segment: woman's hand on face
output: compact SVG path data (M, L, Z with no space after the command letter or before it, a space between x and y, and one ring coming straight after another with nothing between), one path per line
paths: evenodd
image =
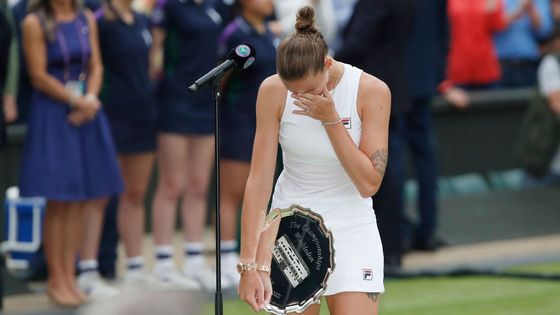
M294 110L293 113L295 114L308 116L324 123L334 122L338 120L339 116L336 110L332 96L326 88L322 88L321 95L316 95L308 93L293 93L292 96L295 100L294 104L302 110Z
M240 285L239 283L238 293L241 299L247 303L256 312L260 311L265 306L264 301L264 288L263 283L260 276L256 271L252 270L253 271L245 271L241 276Z

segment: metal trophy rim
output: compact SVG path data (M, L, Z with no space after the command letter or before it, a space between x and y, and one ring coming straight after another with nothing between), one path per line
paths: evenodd
M287 208L278 208L272 209L265 219L266 225L270 225L273 221L279 217L280 219L297 214L301 214L316 220L320 223L319 227L326 237L328 241L332 253L329 258L331 266L328 270L316 293L307 300L296 305L290 305L283 309L270 304L266 305L264 309L267 313L278 315L285 315L289 313L302 313L308 309L312 304L320 304L320 299L326 291L327 287L327 280L333 272L335 268L335 263L334 258L335 254L334 243L334 239L331 231L326 226L323 217L309 208L305 208L297 204L293 204Z

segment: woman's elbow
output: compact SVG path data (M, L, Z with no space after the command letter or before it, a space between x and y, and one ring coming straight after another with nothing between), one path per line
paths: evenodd
M371 182L364 185L359 190L359 192L362 198L369 198L373 196L378 192L380 185L380 183Z

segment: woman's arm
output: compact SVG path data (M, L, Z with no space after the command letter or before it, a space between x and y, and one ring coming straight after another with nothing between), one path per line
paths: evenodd
M386 84L373 76L363 73L360 80L358 98L358 111L361 115L362 125L361 139L359 147L355 145L336 111L332 97L326 89L322 90L322 95L313 95L308 93L300 94L293 96L298 100L294 103L300 107L309 109L309 113L303 110L294 111L294 113L308 116L322 121L336 155L362 197L367 198L377 193L385 172L388 156L388 131L391 103L391 96L390 91Z
M61 102L69 104L72 98L71 92L65 90L61 82L47 72L47 65L46 61L47 57L45 38L38 17L33 14L29 14L24 20L22 25L23 41L23 48L32 85L36 89Z
M165 29L158 27L152 27L152 46L149 53L149 74L151 79L155 80L160 78L163 71L163 47L165 39L166 33Z
M530 6L533 0L521 0L517 8L512 11L508 13L505 12L505 5L503 0L487 0L489 9L491 13L489 17L493 26L493 31L500 31L504 29L521 18L527 13ZM499 15L505 16L505 19L500 19ZM499 20L504 20L503 23Z
M12 33L9 52L7 74L4 89L3 101L5 121L8 122L12 122L16 120L18 115L16 99L18 87L19 73L19 65L18 42L16 34L15 27L11 11L9 8L6 8L6 12L4 12Z
M551 33L554 27L554 23L551 10L551 6L550 1L546 0L534 0L530 5L528 12L531 23L533 30L538 38L547 38Z
M361 114L362 124L361 142L357 148L343 125L339 124L325 127L330 140L337 155L342 165L358 189L362 197L370 197L377 193L384 175L388 158L388 132L391 103L391 92L385 83L367 74L363 73L360 81L358 97L358 109Z
M103 66L100 53L98 33L97 24L95 18L92 13L88 10L86 10L85 13L90 31L89 34L89 38L91 50L91 54L90 61L88 67L88 75L87 94L98 96L101 88L103 77Z
M276 162L278 142L279 124L283 102L286 98L287 92L277 76L267 78L262 84L258 92L256 110L257 122L250 173L246 185L241 218L241 229L240 262L245 263L252 263L257 262L257 250L264 226L266 211L272 190L272 186ZM256 311L262 308L265 303L265 293L260 279L255 271L247 271L242 274L239 290L239 295L245 301ZM260 250L261 256L264 251Z
M269 200L271 195L277 155L280 109L280 101L285 99L286 94L285 89L279 79L271 77L262 82L258 93L256 109L257 121L250 171L246 185L241 218L241 235L240 258L243 262L255 262L256 254L260 235L263 227Z

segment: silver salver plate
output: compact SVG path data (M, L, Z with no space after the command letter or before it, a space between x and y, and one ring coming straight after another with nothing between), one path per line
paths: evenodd
M266 219L266 224L269 228L273 226L277 231L272 252L272 266L271 279L273 292L270 303L265 307L265 311L272 314L281 315L292 313L302 313L312 305L320 303L320 299L326 291L328 278L335 268L333 239L332 232L327 228L321 215L308 208L304 208L298 205L293 205L288 208L271 210Z

